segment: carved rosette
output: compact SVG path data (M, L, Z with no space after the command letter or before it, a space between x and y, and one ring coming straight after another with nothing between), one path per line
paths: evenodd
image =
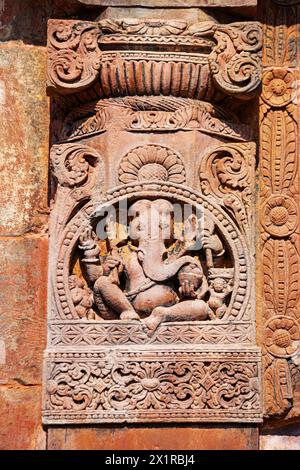
M260 268L263 275L262 291L263 295L262 314L264 322L264 377L265 415L270 418L288 416L290 411L293 415L294 385L294 378L299 376L299 371L292 358L299 353L299 235L298 231L299 215L299 182L298 178L299 160L297 113L297 65L299 61L297 45L298 37L297 26L300 16L299 1L267 0L261 8L264 24L265 50L263 58L263 86L261 98L261 164L260 168L261 232L261 249Z

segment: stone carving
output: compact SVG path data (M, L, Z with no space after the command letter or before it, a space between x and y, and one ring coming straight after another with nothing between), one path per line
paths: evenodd
M234 144L221 146L205 156L202 161L199 174L201 183L201 189L205 195L212 195L218 198L221 204L234 215L235 220L239 223L241 229L247 231L251 225L252 203L254 178L255 156L255 145L251 143L249 144Z
M75 25L65 21L50 21L48 29L48 48L50 65L48 69L49 75L49 87L57 88L60 90L78 91L90 85L96 78L100 62L100 52L98 48L97 39L98 27L93 23L77 22Z
M227 307L225 300L230 293L232 292L233 288L233 272L229 269L216 269L210 268L210 285L209 287L210 297L208 301L209 308L210 306L209 317L212 319L221 319L224 315L226 311Z
M95 315L92 309L93 299L91 290L85 287L84 283L81 279L74 275L69 277L69 284L72 301L74 305L77 314L79 318L95 319Z
M266 338L265 342L267 350L275 357L291 357L299 351L300 343L300 330L298 325L294 318L289 317L285 316L277 316L270 318L266 325Z
M240 358L233 352L215 354L211 353L190 352L188 359L181 353L175 352L151 357L141 350L129 353L119 351L113 360L106 354L81 353L74 357L74 353L66 353L64 357L55 354L52 364L48 366L48 393L45 408L45 420L51 422L57 416L57 422L80 422L87 419L95 423L111 421L122 422L134 422L138 419L145 421L183 421L188 417L195 421L214 420L214 411L218 409L218 414L223 421L235 421L237 409L239 417L256 420L260 419L260 401L258 393L259 377L255 352L243 353Z
M165 131L172 132L180 130L191 131L198 131L213 135L221 136L234 141L247 141L252 139L252 133L250 128L240 123L236 124L237 118L219 107L200 101L174 97L125 97L104 99L84 105L80 105L68 113L65 118L56 121L56 133L55 138L57 142L77 140L85 136L92 136L106 131L110 124L116 126L115 118L109 114L114 108L120 117L118 124L120 131L124 129L131 132L160 132Z
M262 219L262 223L267 233L273 236L280 237L285 237L291 235L295 230L297 226L298 222L298 214L297 207L294 201L290 197L283 195L276 196L274 195L269 197L266 201L262 210L263 217Z
M153 180L157 180L168 181L178 183L185 183L185 170L180 157L171 149L158 145L147 145L142 147L138 147L132 150L122 159L119 170L119 179L121 183L129 183L134 181Z
M52 203L50 237L48 341L45 363L45 390L43 418L45 424L124 422L185 422L215 421L259 423L262 418L260 392L260 351L255 345L254 270L254 198L255 146L252 127L241 122L240 100L251 100L260 83L261 31L257 22L222 24L203 22L123 18L89 22L57 20L49 22L48 43L49 56L48 87L53 103L51 163L51 193ZM292 235L296 232L295 209L290 194L279 200L287 215L273 213L272 198L265 207L270 238L273 222ZM277 337L277 361L283 361L282 348L289 353L297 347L298 332L291 323L285 323ZM276 367L281 374L284 367L279 362ZM292 294L287 301L293 309ZM289 247L290 258L294 257L293 248ZM283 76L289 89L289 76ZM266 93L266 108L271 97ZM283 235L275 241L286 242ZM266 334L271 335L272 323Z
M292 87L294 79L293 74L285 69L276 69L268 72L264 75L263 85L263 89L262 98L271 106L275 108L278 107L283 107L289 104L291 100Z
M57 141L65 141L76 140L88 135L98 134L107 130L107 120L108 120L106 108L96 106L98 105L94 103L82 106L77 109L71 111L64 120L62 125L60 125L59 133L57 137Z
M264 360L265 416L270 417L281 417L288 414L293 406L293 387L292 372L296 368L291 359L299 350L299 239L298 229L299 187L297 177L299 162L297 147L297 128L296 101L293 96L296 76L298 35L296 24L300 13L295 1L273 1L265 2L262 12L265 25L265 51L263 59L264 68L261 107L261 188L260 192L261 206L261 239L262 253L259 265L263 275L263 298L262 313L265 329L263 356Z
M98 89L101 97L135 95L166 95L181 96L199 99L211 96L213 92L210 74L218 86L225 93L241 95L245 98L260 86L260 67L259 62L262 43L261 31L258 23L237 23L227 26L220 26L210 22L189 24L184 21L170 21L125 19L123 20L103 20L98 23L59 21L50 21L48 34L49 64L48 86L65 93L82 90L99 78ZM177 52L178 46L185 47L188 52ZM167 51L159 52L158 47L168 47ZM155 51L149 51L149 45L154 46ZM134 50L138 44L141 50ZM199 52L193 53L195 46ZM171 80L171 76L176 76L176 80Z
M168 200L160 198L153 201L146 199L141 199L133 204L128 211L131 218L129 229L129 242L118 250L113 240L101 268L95 280L95 266L101 265L96 257L97 249L91 229L85 231L80 240L80 247L83 252L83 261L87 264L85 268L89 285L93 285L95 302L101 315L107 319L118 317L124 320L137 319L147 316L144 322L151 335L163 321L191 320L206 320L208 313L208 305L202 300L208 289L207 281L204 275L202 267L197 258L188 254L198 235L197 228L192 226L198 222L195 216L191 215L186 222L189 226L187 230L191 236L187 239L177 241L168 249L165 242L172 237L171 231L173 206ZM213 252L217 256L224 255L224 249L221 241L212 228L211 235L204 232L202 242L205 249ZM120 274L125 271L125 283L128 287L124 292L120 285ZM177 276L179 283L179 288L177 292L172 285L172 281ZM173 158L174 154L169 156L164 148L162 158ZM143 169L148 171L146 164ZM155 161L159 162L157 154ZM226 275L228 270L224 270Z
M96 320L87 326L86 323L80 323L77 319L76 323L53 321L49 326L49 332L51 336L51 340L50 344L53 346L93 346L154 344L170 344L174 343L179 344L228 344L237 343L251 344L253 336L253 329L250 322L243 322L232 324L225 322L202 324L195 322L180 322L164 323L156 330L152 336L147 335L147 332L141 323L106 321L99 324Z
M237 94L244 97L257 89L260 83L260 68L259 63L260 53L262 46L262 34L258 23L237 23L230 26L222 26L216 28L215 37L217 41L217 45L214 49L209 59L211 68L215 82L220 89L226 93L233 94Z
M93 171L94 163L98 158L98 154L91 148L86 147L81 144L71 144L65 145L54 147L51 161L53 172L59 183L63 186L73 187L82 185L84 183L90 178Z

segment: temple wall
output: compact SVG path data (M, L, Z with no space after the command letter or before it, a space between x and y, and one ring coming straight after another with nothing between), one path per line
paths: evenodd
M98 449L106 442L105 448L121 449L300 449L300 385L295 381L294 411L285 417L267 420L260 427L248 425L198 425L192 424L121 426L115 425L47 428L42 426L42 388L43 356L46 345L46 311L48 268L48 229L49 207L49 164L50 100L46 93L47 50L47 20L53 18L95 20L99 17L99 11L87 6L88 1L16 0L0 0L0 166L1 170L0 191L0 449L79 449ZM113 13L121 18L127 8L140 8L140 18L146 14L136 1L119 1L119 10ZM196 0L186 15L192 20L199 16L195 9L198 5ZM105 1L103 7L102 19L110 15L110 1ZM164 8L167 4L162 0L157 0L157 8ZM235 8L242 2L228 2L228 6ZM209 13L203 13L203 18L209 19ZM243 12L253 12L251 7ZM299 356L294 361L297 367ZM259 328L258 339L262 335Z

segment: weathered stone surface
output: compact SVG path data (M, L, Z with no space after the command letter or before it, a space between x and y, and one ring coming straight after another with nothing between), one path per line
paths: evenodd
M0 195L0 236L20 235L29 232L40 232L46 230L47 218L47 200L48 144L49 108L44 86L45 78L45 52L41 49L34 49L24 46L15 45L8 48L0 46L0 118L1 122L0 147L1 188Z
M247 6L253 6L257 5L257 0L171 0L153 0L147 1L147 5L145 5L145 1L141 0L77 0L79 3L87 5L112 6L120 6L124 7L135 6L160 7L168 8L169 7L213 7L224 7Z
M185 426L163 427L157 426L149 427L145 426L137 427L89 428L85 427L75 428L48 428L48 449L55 450L65 449L66 450L74 450L78 449L87 450L167 450L250 450L254 450L258 448L258 429L254 427L229 427L224 426L217 426L204 427L194 426Z
M46 446L46 432L42 429L41 420L41 386L6 386L0 385L0 450L43 450Z
M44 45L45 43L47 23L47 18L50 14L52 5L57 0L1 0L0 5L0 41L21 40L25 43L40 45Z
M45 345L46 326L45 328L46 314L47 255L47 240L35 238L0 239L0 336L6 356L4 365L0 365L0 383L41 384L42 353ZM32 386L27 389L32 391Z
M262 430L259 440L259 444L260 450L300 450L300 430L299 421L297 425L297 419L293 424L293 420L288 424L282 420L277 420L277 422L273 421L268 423L268 428Z

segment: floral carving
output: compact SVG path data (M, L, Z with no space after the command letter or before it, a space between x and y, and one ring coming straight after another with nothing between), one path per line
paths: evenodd
M136 181L155 180L168 181L178 183L183 183L185 180L185 170L181 159L176 152L166 147L158 145L144 145L146 146L136 148L132 150L122 159L119 170L119 180L124 184Z
M101 97L132 95L179 95L197 99L210 98L214 92L211 81L211 73L218 88L227 94L246 97L256 91L260 83L260 71L261 31L258 23L236 23L224 26L209 22L189 24L184 21L172 21L126 19L122 20L103 20L98 23L71 21L50 21L48 34L49 62L48 81L49 89L65 93L82 90L92 84L96 79L99 73ZM151 52L146 49L149 43L159 47L163 50ZM178 46L192 47L191 53L178 52ZM142 50L133 50L127 50L130 45L139 46ZM175 73L181 80L171 81L169 77ZM135 76L145 76L144 80L135 81ZM193 53L195 46L199 52ZM167 46L167 50L162 49Z
M265 229L270 235L278 237L283 237L291 235L295 230L297 226L298 220L298 214L297 207L295 203L290 197L282 195L272 195L265 203L262 212L262 222Z
M249 144L233 144L221 146L203 157L200 167L199 174L202 192L206 195L211 195L221 200L223 205L232 213L243 230L249 228L253 189L254 162L255 156L255 144Z
M294 77L293 74L285 69L273 69L273 70L266 72L263 78L263 90L262 97L267 103L273 107L282 107L287 105L291 100L292 89L294 81Z
M268 321L265 327L266 331L265 336L265 344L269 353L276 357L288 358L299 352L300 342L300 329L294 318L285 316L275 316Z
M212 73L215 82L220 89L226 93L237 95L244 98L252 94L259 87L261 79L261 68L260 63L262 43L262 32L259 23L236 23L231 26L216 26L214 36L217 41L217 45L213 50L209 58Z
M251 257L253 252L252 225L255 148L250 127L239 120L238 100L251 98L259 86L261 43L259 24L250 22L221 25L216 23L127 18L118 20L105 19L98 22L49 21L49 60L48 83L55 111L54 134L55 144L51 150L52 187L51 246L48 348L46 352L44 418L45 424L124 422L218 421L261 423L260 378L260 351L254 345L253 275ZM289 314L294 304L294 287L286 301ZM194 170L198 158L200 166L201 193ZM123 221L123 202L127 204L127 221ZM192 212L185 214L186 205Z
M103 33L125 33L131 35L163 36L181 35L187 28L187 22L179 20L163 21L156 19L146 19L144 20L131 18L127 18L123 20L115 20L107 19L101 21L101 28Z
M95 150L81 144L69 144L65 145L56 145L52 147L51 156L51 162L54 174L57 179L62 186L66 186L73 187L82 185L87 181L89 174L93 172L93 168L99 156Z
M299 197L299 188L297 177L299 162L297 147L298 121L296 104L292 97L296 74L299 34L297 26L300 11L295 0L269 0L262 3L265 43L264 47L263 64L264 68L261 107L261 184L262 222L261 243L262 247L261 266L263 277L263 302L261 309L265 324L265 335L263 352L264 374L265 416L270 417L287 416L294 404L294 396L290 357L298 350L299 336L299 236L297 232Z
M78 91L88 86L95 80L100 63L100 52L97 42L99 31L97 24L93 23L58 21L49 21L48 32L48 49L49 53L48 84L49 88L55 88L61 91L67 92Z
M65 411L64 421L71 423L83 418L87 414L93 422L102 422L113 417L115 421L123 421L125 412L127 422L135 420L137 415L148 421L156 421L161 419L161 413L168 410L169 416L164 415L168 422L179 418L181 413L185 411L186 420L201 419L201 412L207 421L215 421L219 415L225 421L235 421L240 416L258 422L260 421L260 401L258 395L259 372L255 361L257 357L250 355L246 364L241 362L229 354L221 359L202 356L194 353L188 362L178 356L176 361L158 356L149 361L143 358L143 352L138 361L136 353L131 354L121 353L117 364L107 360L105 353L92 354L96 359L82 359L57 360L48 366L49 371L45 417L50 423L57 412ZM208 415L203 410L211 410Z

